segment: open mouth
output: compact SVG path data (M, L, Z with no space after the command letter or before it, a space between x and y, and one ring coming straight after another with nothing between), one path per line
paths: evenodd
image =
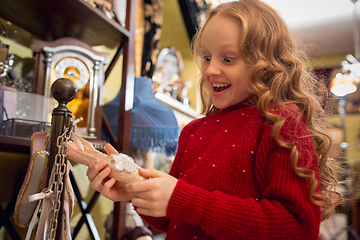
M231 85L219 83L213 83L213 87L215 92L220 92L225 90L231 86Z

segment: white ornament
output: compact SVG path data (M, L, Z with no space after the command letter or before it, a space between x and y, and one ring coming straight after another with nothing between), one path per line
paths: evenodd
M131 157L125 154L120 153L119 155L113 154L111 155L108 164L110 167L111 168L119 172L123 171L124 170L130 173L132 173L141 167L137 165Z

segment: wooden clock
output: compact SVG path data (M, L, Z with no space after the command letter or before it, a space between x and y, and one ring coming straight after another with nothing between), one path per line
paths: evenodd
M82 117L84 120L78 124L80 130L80 135L91 139L95 139L95 109L97 105L103 105L102 100L103 87L105 76L104 69L104 65L109 62L109 55L95 51L87 44L75 38L63 38L50 42L34 39L33 43L36 60L34 74L34 89L35 93L50 96L50 89L52 84L56 79L63 78L68 78L76 83L78 92L76 98L67 105L72 112L74 117L78 118Z

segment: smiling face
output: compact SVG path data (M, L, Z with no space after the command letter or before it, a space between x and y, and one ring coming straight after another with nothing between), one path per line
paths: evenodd
M247 98L250 94L250 81L249 79L250 67L242 57L240 50L240 36L241 32L240 25L235 19L227 15L219 13L215 15L209 20L204 29L201 39L202 69L202 73L205 80L211 96L213 105L219 109L224 109L241 102Z

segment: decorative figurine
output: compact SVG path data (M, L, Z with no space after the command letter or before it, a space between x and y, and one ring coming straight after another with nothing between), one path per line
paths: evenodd
M141 167L135 163L133 159L129 156L125 154L121 153L117 155L115 154L108 155L96 150L92 144L74 133L71 133L71 139L73 142L67 142L68 150L67 158L78 163L88 166L93 162L97 160L102 160L108 162L109 167L113 169L109 177L114 177L118 181L125 183L127 183L142 180L143 178L139 175L138 170Z

